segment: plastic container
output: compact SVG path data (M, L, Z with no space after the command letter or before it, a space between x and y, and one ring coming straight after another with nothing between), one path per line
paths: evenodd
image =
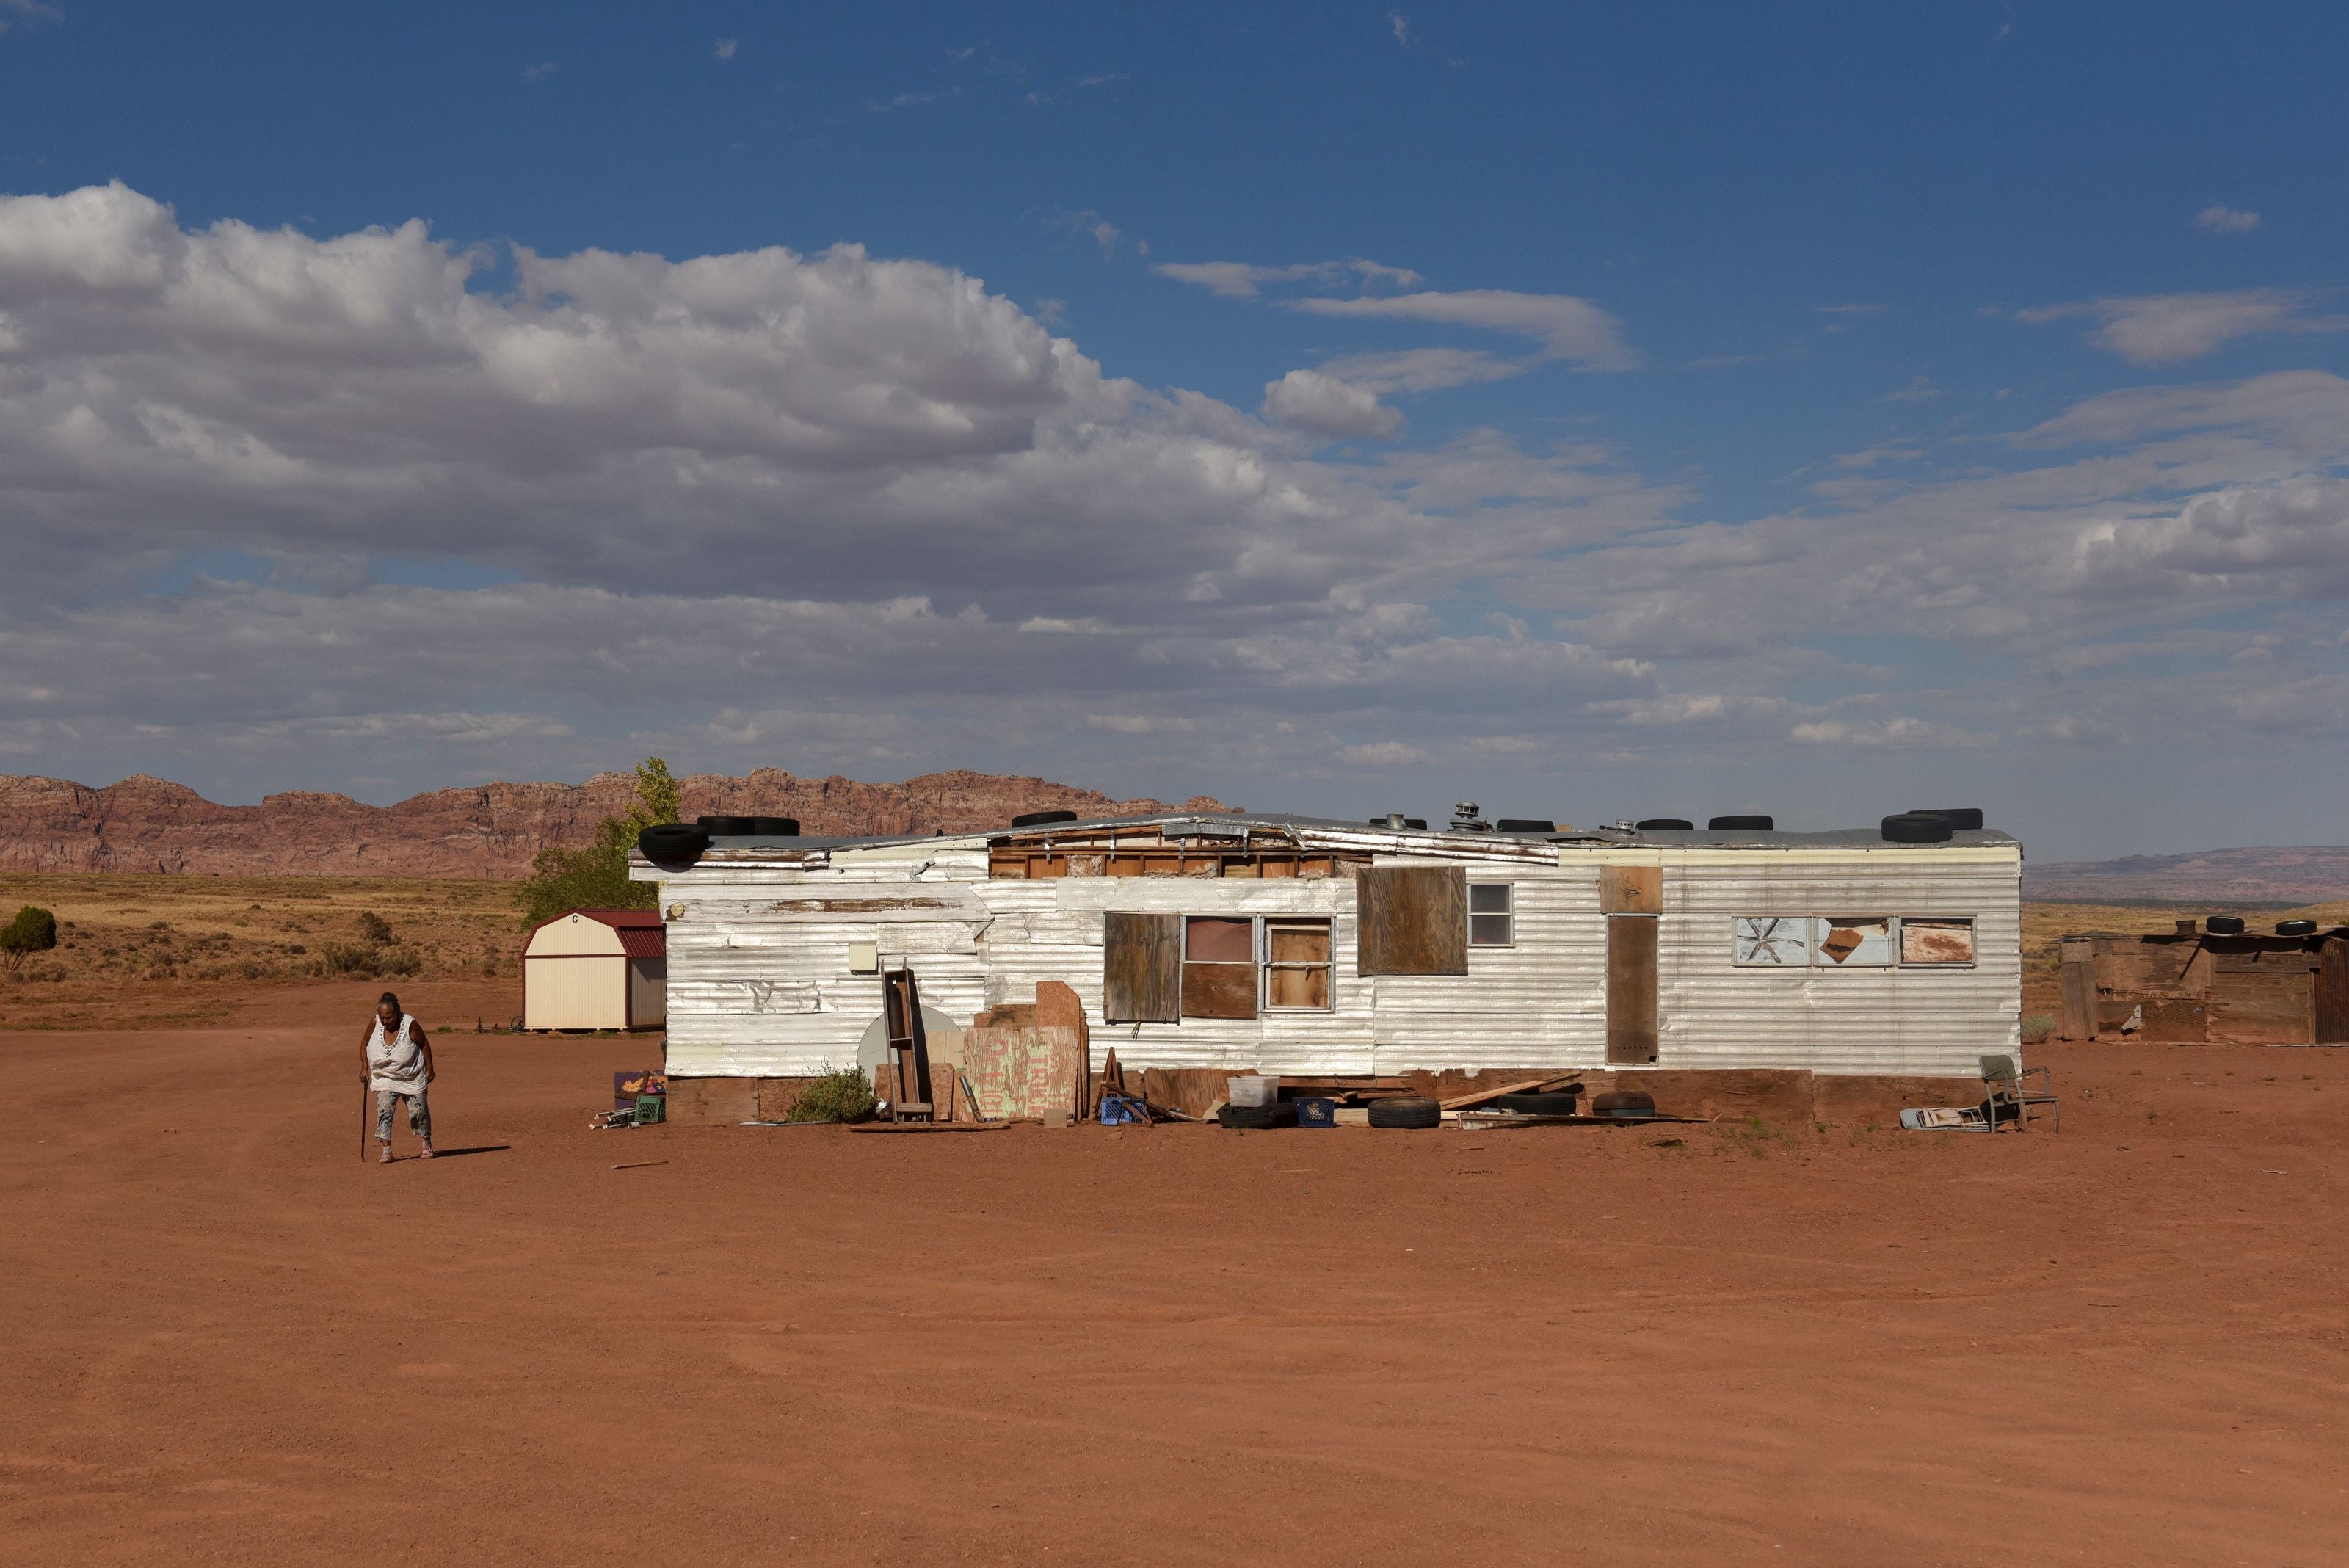
M1334 1098L1317 1096L1298 1096L1293 1101L1297 1115L1297 1125L1300 1127L1328 1127L1335 1126L1338 1103Z
M1252 1075L1227 1077L1226 1103L1236 1106L1262 1106L1278 1103L1280 1079L1275 1077Z
M661 1124L666 1122L666 1100L664 1096L639 1096L635 1103L636 1118L638 1126Z

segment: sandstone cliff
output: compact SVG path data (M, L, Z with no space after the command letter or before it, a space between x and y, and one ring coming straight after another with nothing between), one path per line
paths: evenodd
M47 777L0 775L0 872L107 871L179 874L509 877L523 875L542 846L585 842L601 818L624 812L634 792L630 775L605 773L582 784L517 783L433 791L380 808L336 794L291 792L267 796L259 805L222 806L177 784L140 774L101 789ZM805 780L774 768L740 776L697 775L681 780L685 814L795 815L811 836L969 830L1004 825L1018 812L1067 807L1087 815L1154 813L1174 808L1152 799L1124 800L1050 781L957 771L928 774L895 784L868 784L836 776ZM1194 797L1184 809L1226 810L1208 797Z

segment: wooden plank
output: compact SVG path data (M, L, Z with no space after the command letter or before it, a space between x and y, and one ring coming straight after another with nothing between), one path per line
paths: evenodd
M1658 919L1651 916L1624 914L1608 916L1606 1059L1610 1063L1651 1063L1657 1060L1659 1039L1658 981Z
M2095 969L2093 943L2083 939L2066 939L2062 944L2062 1035L2066 1040L2088 1040L2095 1034Z
M1446 1110L1456 1110L1478 1105L1508 1094L1537 1092L1568 1083L1580 1076L1579 1073L1564 1073L1542 1078L1526 1080L1440 1101L1440 1108Z
M1661 912L1661 867L1607 866L1600 868L1600 906L1602 913L1658 915Z
M2313 1014L2313 976L2304 971L2261 974L2220 971L2213 982L2207 1037L2213 1043L2255 1044L2310 1043L2315 1033Z
M2332 938L2323 940L2319 968L2313 989L2313 1021L2316 1044L2349 1044L2349 940Z
M1173 1023L1181 1017L1181 916L1174 914L1112 912L1104 915L1104 1020L1111 1023Z
M1376 867L1363 869L1358 876L1358 972L1366 975L1466 975L1467 970L1466 873L1463 867Z
M1254 1019L1257 1016L1257 968L1252 963L1184 963L1181 971L1181 1012L1184 1018Z

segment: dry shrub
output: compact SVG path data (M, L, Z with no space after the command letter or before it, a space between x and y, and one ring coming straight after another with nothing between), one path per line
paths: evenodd
M2033 1045L2044 1044L2054 1034L2055 1021L2050 1014L2033 1013L2023 1017L2020 1023L2020 1033L2023 1044Z
M792 1104L787 1118L795 1122L858 1122L872 1116L876 1101L871 1085L861 1070L854 1067L827 1072L812 1080Z

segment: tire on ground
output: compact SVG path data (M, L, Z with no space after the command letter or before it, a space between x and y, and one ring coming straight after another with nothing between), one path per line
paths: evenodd
M1247 1106L1226 1105L1218 1108L1216 1114L1218 1124L1226 1128L1247 1129L1268 1129L1286 1125L1294 1125L1295 1114L1293 1106L1282 1105Z
M1593 1097L1592 1115L1629 1119L1652 1117L1655 1114L1653 1096L1645 1091L1608 1091Z
M1368 1108L1367 1121L1373 1127L1398 1128L1431 1128L1440 1126L1442 1114L1438 1101L1422 1096L1399 1096L1374 1101Z
M1574 1115L1578 1096L1578 1091L1524 1092L1502 1095L1493 1102L1496 1108L1519 1114L1535 1115Z

